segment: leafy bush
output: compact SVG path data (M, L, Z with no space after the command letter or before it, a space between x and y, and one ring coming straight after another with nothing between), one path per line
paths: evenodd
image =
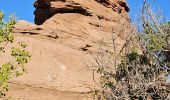
M14 61L9 61L6 63L2 64L2 66L0 68L0 98L5 98L6 93L8 90L8 83L11 78L16 77L17 77L23 74L25 70L24 65L27 63L31 56L29 52L25 50L27 45L21 42L19 47L12 47L11 50L11 56L16 60ZM14 42L14 37L12 33L13 28L16 23L15 18L15 16L13 15L10 16L8 21L6 22L3 20L4 16L4 15L1 11L0 13L0 53L5 53L6 45L10 44Z

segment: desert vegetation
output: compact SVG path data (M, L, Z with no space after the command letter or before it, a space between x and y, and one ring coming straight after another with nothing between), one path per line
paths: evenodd
M113 50L109 52L104 50L100 50L100 52L94 57L96 61L97 65L93 68L100 76L100 83L97 85L101 88L94 90L94 99L101 100L170 100L170 84L167 78L170 73L170 47L169 49L170 43L170 22L162 21L163 17L158 14L153 12L149 3L145 0L144 1L140 20L137 21L141 23L139 24L141 25L135 24L132 29L139 29L136 31L129 31L129 35L127 39L125 44L119 54L115 54L114 38L113 41ZM124 28L128 29L125 26Z
M16 77L17 77L23 74L26 70L24 66L27 63L31 56L29 52L27 51L26 50L27 45L25 43L21 42L19 42L18 45L15 45L11 48L10 52L10 56L11 54L12 59L6 62L0 64L0 97L2 99L6 99L6 93L8 90L8 84L10 79ZM6 53L7 49L7 46L15 43L15 39L13 34L12 33L13 28L16 23L15 19L15 15L14 14L10 16L8 21L4 21L4 13L2 12L0 12L0 57L4 58L3 57L3 54Z

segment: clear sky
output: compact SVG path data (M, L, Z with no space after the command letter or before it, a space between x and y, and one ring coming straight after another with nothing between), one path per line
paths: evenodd
M32 22L34 22L34 18L33 11L34 11L33 2L36 0L0 0L0 10L1 10L6 14L4 15L8 16L13 13L15 12L18 19L19 20L26 20Z
M15 12L18 19L19 20L26 20L32 22L34 21L34 17L33 13L34 9L33 4L34 0L9 0L11 1L5 0L0 0L0 10L1 10L7 15L5 16L9 16L10 14ZM127 0L131 11L130 12L129 14L131 18L135 18L133 17L137 15L135 14L138 13L141 7L142 3L143 0ZM169 3L170 5L170 0L156 0L155 6L159 5L161 9L162 9L167 20L170 20L170 8Z
M147 0L150 1L155 1L152 6L152 7L156 8L153 10L157 10L158 8L161 9L162 12L166 20L170 20L170 8L169 3L170 5L170 0ZM130 8L130 13L129 14L131 18L135 18L133 17L137 16L137 13L139 13L139 11L140 11L142 6L143 0L127 0L128 4Z

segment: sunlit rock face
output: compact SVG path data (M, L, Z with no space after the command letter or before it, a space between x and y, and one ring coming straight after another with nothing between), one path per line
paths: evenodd
M113 16L115 17L113 13L117 12L118 13L124 14L126 15L129 10L128 6L126 4L125 0L37 0L34 4L34 6L36 9L34 13L35 15L35 23L39 25L41 24L51 17L56 14L65 14L72 13L84 15L84 16L99 17L99 19L102 18L113 19L112 15Z
M93 75L90 66L94 66L95 62L92 53L96 54L99 48L103 48L104 50L111 51L113 50L113 46L112 42L114 37L115 52L118 53L122 48L125 42L130 28L131 30L128 14L129 9L125 1L121 0L38 0L34 2L35 12L35 24L30 23L25 21L18 21L13 31L16 39L16 43L20 41L26 42L28 45L28 51L30 51L32 56L27 66L27 73L20 77L11 80L10 89L8 95L18 99L25 100L89 100L93 99L87 95L97 86L93 79ZM5 60L9 57L3 57L5 58L0 58L0 62ZM95 73L95 77L97 76Z

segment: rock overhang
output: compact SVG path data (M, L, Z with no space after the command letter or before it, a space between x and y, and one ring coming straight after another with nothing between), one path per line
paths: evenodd
M51 17L56 14L73 13L81 14L85 16L98 16L102 11L103 15L102 16L108 15L104 13L111 13L116 12L120 14L125 14L129 11L129 7L127 5L125 0L36 0L34 4L35 9L34 13L35 17L35 24L40 25L44 23L45 21ZM112 11L109 11L110 10Z

